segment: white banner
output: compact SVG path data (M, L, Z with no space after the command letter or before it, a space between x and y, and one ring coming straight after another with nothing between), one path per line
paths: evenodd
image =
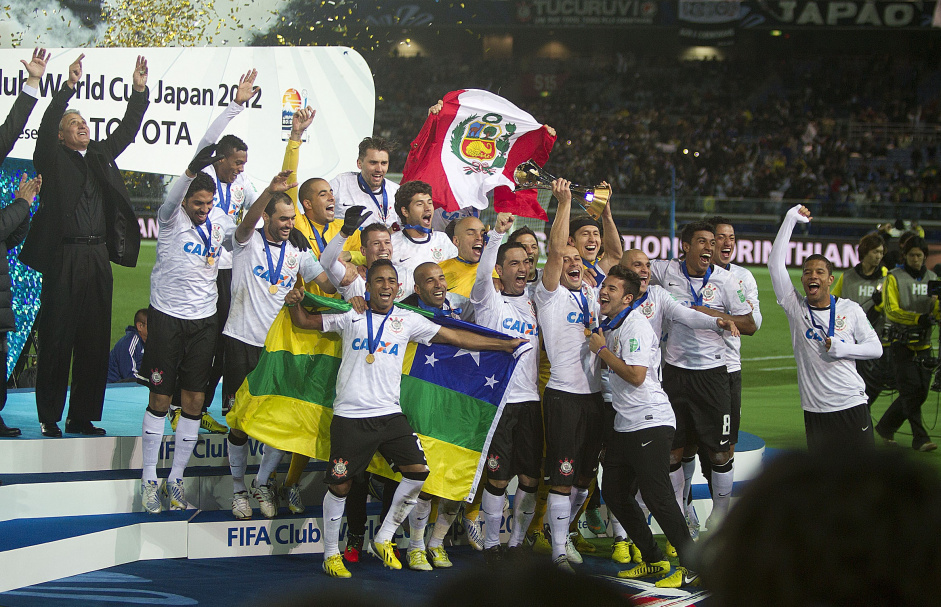
M68 106L79 110L88 122L92 139L101 139L115 128L125 111L132 88L131 78L137 54L147 57L150 104L136 140L117 160L120 169L175 175L182 173L209 124L231 102L241 75L253 68L259 70L255 84L262 92L247 103L249 107L233 120L226 131L243 139L249 147L248 176L263 188L280 169L294 109L309 105L318 112L304 139L312 143L302 147L298 172L301 180L312 177L330 178L341 171L354 170L359 142L372 133L375 107L375 90L370 68L356 51L345 47L245 47L241 48L92 48L54 49L40 86L40 98L10 157L31 160L39 123L51 97L66 80L68 66L84 52L83 75ZM19 60L29 60L31 49L0 50L0 115L6 116L27 76Z

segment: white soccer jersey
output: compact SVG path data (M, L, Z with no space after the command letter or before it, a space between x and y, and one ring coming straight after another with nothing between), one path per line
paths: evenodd
M359 205L372 212L372 216L366 220L363 226L377 222L383 223L391 228L398 220L394 207L394 196L400 185L386 179L383 183L383 191L378 193L371 193L362 189L358 180L359 172L342 172L329 181L335 197L335 212L337 219L342 221L348 208Z
M645 381L639 386L635 386L624 380L613 371L609 371L609 380L616 414L613 428L619 432L631 432L647 428L661 426L676 427L675 418L672 406L660 383L660 358L659 339L646 319L636 309L629 313L620 326L605 335L607 348L628 365L647 367Z
M729 270L738 282L740 291L744 293L746 301L752 309L752 315L757 329L760 329L762 319L757 284L751 272L745 267L734 264L729 264ZM726 344L726 363L727 369L730 373L741 370L741 337L732 337L730 333L724 333L723 337Z
M200 226L195 226L180 204L192 180L184 174L176 180L168 193L167 198L158 211L158 232L156 259L151 275L150 304L159 311L176 318L196 320L215 315L218 296L216 281L218 271L218 259L224 237L224 230L220 225L211 225L211 219Z
M849 299L833 298L835 304L823 309L810 309L804 296L795 289L786 268L785 259L791 234L796 223L796 211L799 205L789 211L774 243L768 264L777 300L787 314L798 373L798 383L802 409L810 412L823 413L839 411L866 403L865 384L856 369L855 360L880 358L882 349L878 336L869 323L861 307ZM830 328L832 307L833 334L828 352L824 341Z
M356 296L365 297L367 289L366 280L361 276L357 276L348 286L338 286L337 291L346 302ZM414 292L414 280L406 274L398 273L399 289L394 299L396 302L401 301L410 295Z
M262 347L269 328L284 304L284 297L295 285L298 274L308 283L324 271L311 250L302 252L287 240L279 245L268 243L271 256L272 269L277 269L282 249L285 255L276 284L277 293L271 294L270 270L262 236L259 230L254 230L251 237L243 244L233 238L234 254L231 307L223 333L247 344Z
M348 418L365 418L401 413L400 400L400 385L404 359L409 340L428 345L441 327L422 316L411 311L393 308L388 316L372 313L369 309L363 315L351 310L341 314L323 314L324 332L335 332L341 335L343 343L341 362L336 381L337 391L333 406L333 415ZM376 345L373 364L366 362L369 349L367 314L372 316L373 338ZM380 325L383 331L379 336Z
M422 239L414 240L403 231L398 231L391 236L391 241L393 252L392 260L401 277L404 272L413 275L415 269L421 264L427 262L439 263L457 256L458 250L444 232L433 232Z
M662 286L680 305L688 307L694 305L693 292L702 297L702 305L736 316L750 314L751 310L731 273L721 267L713 266L707 282L703 277L687 279L681 267L682 261L674 260L651 260L651 283ZM714 330L693 329L681 323L666 322L661 327L662 337L665 341L664 361L677 367L694 370L715 368L725 365L726 346L722 336Z
M585 285L578 291L573 292L561 285L550 293L540 280L535 289L533 299L539 315L539 325L550 362L550 377L546 387L575 394L590 394L600 392L602 387L598 359L588 348L588 337L584 334L586 321L590 329L598 328L600 313L595 289ZM587 309L587 322L583 307Z
M499 293L493 288L492 274L502 236L493 230L483 252L478 267L477 278L471 292L471 301L474 307L477 324L515 337L527 339L535 346L519 356L518 362L507 389L507 403L515 403L541 400L537 387L539 359L537 343L539 331L534 304L527 291L518 296L510 296Z

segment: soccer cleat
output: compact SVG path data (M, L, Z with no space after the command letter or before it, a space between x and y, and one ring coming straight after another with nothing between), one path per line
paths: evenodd
M596 551L596 547L585 539L581 534L580 531L576 531L569 534L577 551L581 553L592 554Z
M390 539L384 542L373 542L371 546L371 552L383 561L384 566L388 567L391 569L398 570L402 568L401 564L395 553L396 553L395 547Z
M428 559L435 568L449 568L453 566L443 546L439 546L437 547L427 549L427 555Z
M505 562L505 555L503 550L503 546L498 544L498 545L485 549L484 554L487 568L491 570L499 570Z
M171 428L173 432L176 432L177 425L181 414L181 408L171 408L169 412L170 422Z
M565 555L570 563L582 564L583 560L581 555L576 548L574 544L572 534L566 538L565 547Z
M182 479L172 480L167 480L163 486L163 492L164 496L168 496L170 500L170 505L169 510L174 511L185 510L189 507L185 499L184 487Z
M596 536L600 537L605 535L606 532L604 523L601 518L599 508L592 508L585 511L585 517L589 531Z
M407 560L409 569L421 571L432 571L433 569L426 556L425 551L419 549L407 550Z
M668 557L677 558L678 556L677 552L674 546L668 540L665 546L664 551Z
M483 542L483 537L479 520L474 520L463 518L463 523L465 528L468 541L470 545L474 550L481 551L484 549Z
M145 511L151 514L159 514L162 510L162 504L158 492L159 486L157 481L141 481L141 498L143 507Z
M337 554L324 559L323 565L323 569L326 574L332 577L341 578L352 578L351 574L344 564L341 555Z
M305 507L302 500L299 484L295 484L288 487L283 488L286 492L286 496L289 508L290 511L294 514L299 514L305 512Z
M273 473L266 484L272 497L276 512L280 510L281 502L281 491L277 482L277 475Z
M354 563L360 561L361 553L364 541L364 536L348 533L347 536L347 541L343 556L346 561Z
M545 534L542 530L538 530L527 537L527 540L530 544L534 553L546 555L551 554L552 550L551 546Z
M632 562L632 554L631 547L635 545L631 542L617 537L613 545L612 561L613 560L618 563L625 564Z
M630 549L631 559L633 563L638 564L642 563L643 561L642 553L638 546L632 542L630 542Z
M691 537L694 541L698 540L700 533L700 523L695 508L690 504L686 510L686 520L688 529Z
M561 555L555 559L553 563L554 565L559 571L567 573L574 574L575 572L565 555Z
M277 515L277 506L271 493L270 484L257 486L254 479L251 486L253 496L259 503L261 511L263 516L270 519Z
M229 428L215 420L208 412L203 412L200 422L200 428L204 429L213 434L224 434L228 432Z
M651 563L643 562L630 569L622 571L617 574L619 578L635 579L645 577L649 577L661 574L665 574L669 573L671 566L668 560L659 561Z
M253 511L250 505L248 492L243 490L243 491L234 492L232 502L232 512L234 517L239 520L247 520L252 518Z
M671 575L663 577L654 584L659 588L678 588L690 586L700 586L700 580L698 574L684 567L679 566Z
M926 442L919 446L916 450L920 452L928 452L933 451L937 449L937 444L930 442Z

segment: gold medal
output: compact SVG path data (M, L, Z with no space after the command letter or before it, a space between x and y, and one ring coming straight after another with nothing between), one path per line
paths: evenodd
M270 294L274 295L278 293L278 286L276 285L270 285L268 290Z
M370 353L366 355L366 361L369 365L370 364L374 363L375 359L375 358L374 354Z
M215 262L215 258L209 255L206 259L207 266L211 267L213 266Z
M584 335L589 338L592 332L590 328L586 327L584 330Z

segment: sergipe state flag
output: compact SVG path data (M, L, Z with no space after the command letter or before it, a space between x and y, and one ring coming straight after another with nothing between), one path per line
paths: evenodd
M429 115L420 133L412 143L403 172L402 181L419 180L432 184L434 205L451 212L470 207L486 209L488 205L487 194L499 186L514 187L513 172L520 163L531 159L541 166L546 162L556 137L530 115L505 99L485 90L467 89L448 93L443 99L443 107L439 113ZM514 193L503 190L499 197L494 210L511 212L523 216L547 219L546 212L535 203L536 193L532 190Z
M401 381L401 408L421 440L430 471L422 490L446 499L464 500L472 497L484 463L481 454L486 452L504 402L506 389L518 355L530 347L528 343L514 353L465 351L446 344L417 344L409 343L404 359ZM283 307L269 331L258 364L238 390L234 406L226 418L229 425L274 448L327 461L330 453L330 425L343 344L337 334L301 329L292 323L288 309ZM395 304L424 315L439 324L508 339L506 335L472 324L446 318L433 318L423 310ZM344 301L308 294L304 304L326 311L344 312L351 307ZM378 452L370 463L369 470L389 478L398 478Z

